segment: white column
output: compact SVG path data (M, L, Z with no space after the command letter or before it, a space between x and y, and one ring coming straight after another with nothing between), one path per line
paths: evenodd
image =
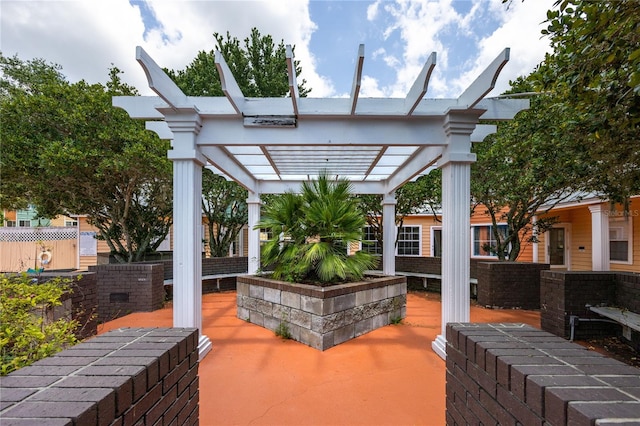
M173 208L174 243L173 256L173 327L197 328L200 332L199 341L199 354L201 360L211 350L212 344L208 337L202 333L202 173L202 167L206 161L196 149L196 139L201 127L199 117L195 114L177 114L173 116L166 115L166 120L174 135L172 147L167 156L173 161L173 191L174 195Z
M260 219L260 209L261 203L259 194L250 191L247 201L248 207L248 274L256 274L260 267L260 229L254 229Z
M470 302L470 255L471 251L470 214L470 164L475 161L475 154L470 153L470 135L475 127L477 120L475 116L453 116L449 114L444 126L448 144L439 163L442 173L442 290L442 318L441 333L432 344L433 349L441 358L446 359L446 324L452 322L469 322Z
M609 203L602 203L598 205L589 206L592 222L592 271L610 271L610 257L609 234L609 217L608 215Z
M395 246L396 236L395 213L395 209L397 202L395 196L395 192L384 194L382 202L383 210L383 274L391 276L395 275Z
M533 231L532 231L534 239L534 241L532 247L532 262L534 263L538 263L539 261L539 235L536 224L537 224L537 217L535 214L532 219L533 227Z

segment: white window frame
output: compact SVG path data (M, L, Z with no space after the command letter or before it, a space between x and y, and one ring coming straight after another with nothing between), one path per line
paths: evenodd
M17 221L15 220L5 220L4 222L4 226L7 227L17 227Z
M31 227L31 222L33 222L29 219L22 219L17 221L18 223L18 227Z
M396 256L418 257L422 257L422 242L423 240L422 225L418 224L419 225L403 225L404 228L411 227L418 228L418 233L419 237L418 242L418 254L404 254L402 255L398 254L398 248L400 241L398 238L397 243L394 252ZM396 238L399 237L398 228L396 225ZM363 247L362 241L360 243L360 251ZM371 228L370 224L364 227ZM374 255L380 256L380 254L372 253ZM408 241L417 241L415 240L405 240ZM374 241L372 240L363 240L366 241Z
M78 225L78 221L76 220L66 220L65 218L64 225L66 227L77 227Z
M369 240L364 238L366 236L366 232L367 231L363 230L363 239L362 241L359 242L359 250L363 251L362 250L366 247L368 249L372 248L372 246L371 246L367 244L363 244L363 241L365 241L369 243L373 243L374 245L373 247L378 247L378 241L376 240ZM366 252L371 254L375 256L381 256L383 247L379 246L380 253L377 253L377 250L373 252L366 250ZM373 227L369 225L365 225L365 229L369 229L373 228Z
M631 217L609 217L609 244L613 241L624 241L624 239L612 239L612 233L622 234L622 238L626 232L627 246L627 260L615 260L611 259L611 253L610 256L610 263L630 265L633 264L633 221Z
M435 236L435 231L439 231L442 232L442 226L431 226L430 229L430 256L432 257L436 257L435 254L435 241L434 234ZM440 247L441 252L442 251L442 247ZM442 240L440 243L442 244Z
M479 223L472 225L470 231L471 237L471 254L470 252L472 258L483 259L496 259L499 257L496 255L476 255L475 252L475 231L474 233L475 228L486 227L490 228L494 226L492 223ZM502 226L506 227L508 225L505 223L498 223L498 227ZM493 238L493 232L490 230L489 234L490 238Z
M417 238L418 246L418 254L403 254L400 256L417 257L422 256L422 238L423 240L422 231L422 225L403 225L402 228L417 228L418 240ZM417 241L412 239L410 240L400 240L399 235L400 233L398 227L396 227L397 236L396 239L397 239L395 252L397 256L399 256L398 251L399 246L401 241L405 241L412 242Z

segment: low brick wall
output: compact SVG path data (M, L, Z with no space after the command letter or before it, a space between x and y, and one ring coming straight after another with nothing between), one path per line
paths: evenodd
M109 264L107 265L99 265L90 267L90 271L95 272L97 279L98 307L98 320L102 322L107 321L135 312L142 312L153 311L161 308L164 301L165 295L163 272L163 265L159 264Z
M59 277L71 280L71 287L72 291L71 296L71 318L78 321L80 327L75 332L77 339L84 339L97 334L97 289L96 274L91 272L44 272L38 275L38 282L45 282L51 279Z
M390 277L371 279L366 281L325 287L290 283L251 276L239 276L237 288L237 317L274 331L282 324L286 325L293 339L320 350L325 350L351 339L406 317L406 277Z
M477 301L482 306L505 308L540 309L540 271L551 269L549 264L521 262L478 262L477 267L478 290Z
M634 273L616 273L616 306L622 306L633 312L640 313L640 273L632 274Z
M111 425L198 424L199 410L197 329L120 329L104 334L9 374L0 381L0 425Z
M619 324L598 321L588 321L603 318L589 310L586 306L613 306L623 308L636 313L640 313L640 275L631 273L617 272L597 272L593 271L579 272L555 271L546 271L541 274L541 329L562 337L569 338L571 329L570 324L570 317L575 316L583 320L577 322L574 332L574 339L579 340L616 335L623 337L622 328ZM630 329L626 338L636 350L640 350L640 332Z
M543 331L521 324L466 324L452 323L447 326L446 425L489 424L538 426L633 424L640 424L640 369L622 363Z

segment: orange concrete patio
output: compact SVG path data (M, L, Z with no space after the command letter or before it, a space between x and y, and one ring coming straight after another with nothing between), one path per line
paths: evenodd
M200 403L200 425L443 425L445 417L445 363L431 350L431 343L440 332L441 305L437 293L410 293L407 298L407 316L402 324L387 326L322 352L294 341L282 340L271 331L236 318L236 292L203 295L203 330L213 343L213 349L199 365ZM172 306L154 312L131 314L99 326L99 332L124 327L172 327ZM539 312L519 310L491 310L471 306L471 322L520 322L539 327Z

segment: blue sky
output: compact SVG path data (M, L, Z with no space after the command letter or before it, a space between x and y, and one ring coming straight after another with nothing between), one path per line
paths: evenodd
M215 47L212 32L229 33L243 40L254 27L280 41L296 46L296 59L300 60L308 87L313 88L311 96L334 97L347 95L351 89L358 44L365 43L365 59L361 97L403 97L432 51L439 55L427 97L456 97L506 47L511 47L511 60L502 72L493 96L507 89L509 80L530 72L543 58L549 44L540 34L547 10L553 6L553 0L513 1L508 7L499 0L392 0L365 1L277 0L263 1L117 0L103 1L81 0L0 0L0 48L5 55L17 55L22 59L42 58L61 65L71 81L105 82L111 63L125 71L124 79L145 94L150 94L143 72L135 60L135 46L142 45L160 66L175 69L184 68L200 50L211 50Z

